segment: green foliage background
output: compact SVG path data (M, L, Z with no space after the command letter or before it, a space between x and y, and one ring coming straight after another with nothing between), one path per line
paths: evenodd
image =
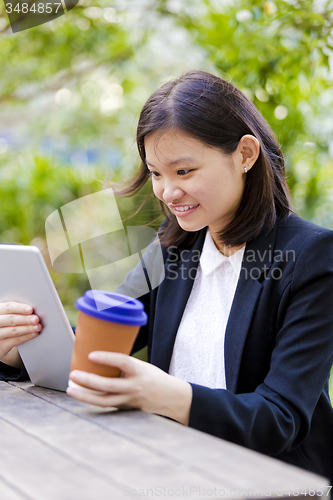
M258 107L275 132L285 154L288 181L292 194L294 210L306 219L333 229L332 202L333 198L332 85L333 21L331 1L287 0L268 1L246 0L82 0L74 10L50 23L16 34L11 33L3 2L0 6L0 130L25 139L21 144L7 146L0 138L0 243L32 243L40 247L49 265L45 236L44 221L52 211L77 198L102 189L105 179L125 180L131 177L137 164L135 145L135 126L141 108L146 99L161 82L188 69L197 68L214 72L227 79L231 79ZM51 270L54 281L71 320L75 322L74 301L89 285L85 276L56 273ZM83 151L94 148L102 152L111 148L119 154L115 161L102 154L94 165L63 160L62 152L71 148ZM123 213L130 214L140 201L140 197L133 200L120 201ZM149 218L158 214L152 200L139 222L149 222ZM40 146L45 137L53 144L52 152L45 153Z

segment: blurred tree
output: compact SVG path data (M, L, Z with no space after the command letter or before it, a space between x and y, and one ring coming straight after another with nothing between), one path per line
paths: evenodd
M134 152L135 124L140 110L145 100L162 79L182 71L184 67L183 58L190 42L186 40L185 30L164 22L168 19L158 13L155 2L148 0L100 0L92 6L90 0L81 0L78 6L67 14L48 23L13 35L6 16L3 3L0 3L0 63L1 73L0 96L0 131L4 123L7 130L13 130L22 137L28 135L30 143L36 143L43 138L50 138L60 151L72 145L100 150L111 148L120 152L113 161L127 173L132 172L136 156ZM184 52L177 47L179 40L184 47ZM198 52L192 47L192 54ZM171 50L171 60L167 57Z
M229 2L222 0L206 0L187 3L176 0L161 0L159 8L161 15L170 16L190 32L194 41L206 50L209 58L221 76L232 81L254 102L275 132L285 154L288 180L293 195L295 210L308 219L333 228L333 218L331 214L331 205L333 182L333 160L331 107L333 103L332 81L333 27L333 5L331 1L317 2L310 0L280 0L276 1L244 0Z

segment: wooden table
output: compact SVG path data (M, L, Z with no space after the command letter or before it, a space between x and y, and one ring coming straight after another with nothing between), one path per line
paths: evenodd
M317 495L327 499L328 483L324 478L187 427L167 419L139 411L119 411L99 408L81 403L60 392L35 387L30 382L14 383L0 382L0 500L123 500L135 498L190 498L194 500L210 499L273 498L289 497L289 493L306 498L301 492L307 491L308 498Z

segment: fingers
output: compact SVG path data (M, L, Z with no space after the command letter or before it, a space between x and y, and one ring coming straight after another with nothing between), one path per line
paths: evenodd
M8 338L2 341L2 350L7 353L14 347L15 347L35 338L38 336L38 332L33 332L28 334L22 335L18 337Z
M1 328L0 333L0 339L10 338L14 338L27 335L34 333L38 334L41 330L42 328L43 327L39 324L35 325L30 325L6 327Z
M9 302L4 302L0 303L0 340L2 341L7 339L10 341L10 345L15 346L35 337L42 329L42 327L39 322L39 317L33 314L33 308L29 305L13 301Z
M101 364L117 367L127 376L135 375L137 372L137 360L125 354L121 353L101 351L92 351L88 356L91 361Z
M36 315L23 315L17 314L11 313L13 314L4 314L0 315L0 328L7 327L14 327L20 325L37 325L39 322L39 317Z
M0 302L0 315L5 314L17 314L28 315L32 313L33 309L30 305L12 301L9 302Z
M89 359L98 363L118 367L124 374L126 378L110 377L104 377L94 374L75 370L70 373L70 379L77 383L85 386L90 389L106 393L102 395L88 393L77 388L68 387L67 394L83 402L104 407L110 407L127 408L138 407L138 399L137 397L141 390L141 384L137 382L137 377L133 377L137 374L137 362L141 362L122 353L95 351L89 354Z
M122 378L114 377L104 377L94 374L76 370L75 370L70 373L69 378L75 382L79 384L83 385L91 389L116 395L127 394L133 390L132 384L127 380Z
M70 396L80 401L90 404L103 407L118 407L125 406L128 399L128 395L113 395L107 396L91 394L84 391L76 388L68 387L66 392Z
M14 347L18 345L22 344L38 336L38 332L34 332L18 337L13 338L13 342L15 342L13 346Z

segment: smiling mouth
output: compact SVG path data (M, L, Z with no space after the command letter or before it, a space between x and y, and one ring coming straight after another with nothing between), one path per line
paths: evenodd
M199 206L199 204L194 204L196 205L190 205L178 207L175 207L174 210L176 212L185 212L191 209L195 208Z

